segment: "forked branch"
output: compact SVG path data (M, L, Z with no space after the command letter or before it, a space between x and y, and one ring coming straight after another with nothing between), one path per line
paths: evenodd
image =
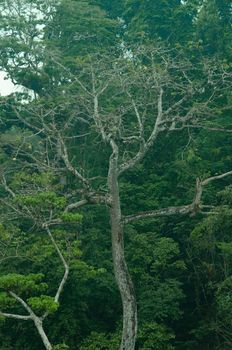
M153 145L160 131L160 125L162 121L163 113L163 90L164 89L160 88L158 99L157 110L157 115L152 132L147 140L143 139L143 140L140 144L140 148L138 152L133 158L126 162L121 165L119 169L119 174L121 174L125 171L132 168L137 164L143 159L147 152ZM135 110L137 117L138 117L137 113L136 108Z
M27 311L29 315L21 315L8 313L2 312L0 310L0 316L7 317L5 318L10 318L22 320L32 320L37 317L32 310L28 304L20 297L15 293L11 291L9 291L9 293L11 296L13 298L22 305L23 308Z

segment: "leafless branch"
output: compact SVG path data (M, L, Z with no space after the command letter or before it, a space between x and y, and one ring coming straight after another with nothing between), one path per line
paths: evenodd
M152 218L166 216L181 215L185 215L189 214L192 210L192 206L190 205L185 205L187 206L171 207L143 212L133 215L125 216L123 220L123 221L125 224L147 218Z
M158 103L157 107L158 111L156 119L154 125L154 127L149 137L145 142L145 140L141 143L140 144L140 148L137 154L131 159L123 164L119 167L119 174L121 174L125 171L131 168L132 168L142 160L147 152L153 145L160 131L160 125L162 121L163 111L163 90L164 89L160 88L158 99Z
M88 200L86 199L84 199L77 202L73 203L72 203L67 206L64 211L65 212L71 211L71 210L79 208L87 204L88 204Z
M213 127L205 125L198 125L200 124L194 125L189 125L187 124L183 127L187 128L202 129L210 131L217 131L227 133L232 133L232 129L228 129L219 127Z
M29 314L32 319L35 315L34 313L28 304L20 297L15 293L11 291L9 293L14 299L18 301Z
M15 314L5 313L0 311L0 316L6 317L7 318L11 318L15 319L24 320L26 321L32 319L32 317L30 316L19 315Z
M69 159L69 157L66 145L63 139L59 133L59 140L60 146L61 156L68 170L76 177L87 187L89 187L89 181L83 176L80 173L71 163Z
M198 178L196 182L195 196L192 202L188 205L180 206L176 206L153 210L132 215L126 216L122 219L125 224L143 219L167 216L180 215L188 215L186 214L194 215L198 212L203 212L202 210L205 208L212 208L212 206L202 205L201 200L203 192L203 187L209 184L210 182L218 180L226 177L232 175L232 171L230 171L219 175L208 178L202 181Z
M43 128L40 128L34 125L29 122L24 118L23 118L18 110L14 107L13 108L13 109L18 119L25 124L28 128L37 132L38 133L40 133L44 131Z
M60 283L54 299L55 302L59 302L59 299L62 292L65 284L67 280L69 273L69 266L64 257L55 240L48 226L46 224L45 227L44 227L47 233L50 238L53 245L58 254L59 257L63 264L65 271L62 279Z
M7 184L7 183L4 173L2 176L3 181L2 182L4 189L10 194L12 198L15 198L16 195L15 194Z
M232 171L231 171L218 175L214 176L206 179L201 182L202 186L208 185L210 182L224 178L228 176L232 175Z

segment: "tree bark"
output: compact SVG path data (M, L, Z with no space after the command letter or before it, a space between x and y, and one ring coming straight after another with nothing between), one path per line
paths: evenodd
M123 308L123 330L120 348L120 350L134 350L135 346L137 331L137 311L136 298L133 283L130 276L124 254L124 239L123 224L121 212L119 188L118 183L118 149L116 144L113 141L111 145L112 146L113 152L110 159L108 178L108 183L110 198L110 217L112 240L112 249L114 272L116 280L121 296Z
M11 291L8 293L21 304L25 310L27 310L29 314L28 316L19 315L2 313L0 312L3 316L13 318L27 320L33 320L34 323L40 336L43 343L46 349L47 350L52 350L52 346L43 328L43 318L38 317L33 311L27 303L19 296L15 293Z
M52 346L43 328L43 325L41 319L37 317L33 317L33 320L35 325L37 329L39 334L40 334L41 338L46 349L47 350L52 350Z

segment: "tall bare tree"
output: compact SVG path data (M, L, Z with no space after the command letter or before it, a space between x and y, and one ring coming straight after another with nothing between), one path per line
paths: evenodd
M26 131L22 131L21 145L14 146L17 160L25 162L27 167L39 172L48 171L52 172L64 183L65 193L68 202L63 214L79 210L86 205L104 205L109 211L112 240L112 253L115 278L121 295L123 310L123 329L120 350L134 350L137 332L137 308L135 291L125 258L124 247L124 228L127 223L147 218L176 215L194 215L201 211L209 213L213 209L211 205L202 203L203 188L213 181L232 175L232 171L204 179L196 179L195 195L191 203L175 207L162 208L153 211L137 213L127 216L121 211L120 180L124 173L135 168L155 145L160 135L165 133L168 137L172 137L173 133L188 128L204 128L210 131L229 132L231 131L215 124L216 103L220 98L223 91L225 97L231 82L231 75L215 63L203 61L193 66L190 61L182 58L178 53L160 46L150 49L141 47L129 50L124 49L112 51L110 55L101 57L97 55L89 57L79 69L79 74L73 74L56 56L52 57L53 64L66 80L65 84L45 96L39 96L30 104L20 103L11 104L13 114L18 126L24 127ZM52 212L43 226L49 231L51 226L63 224L61 217ZM96 147L102 153L101 160L104 164L98 174L91 162L97 156ZM41 149L37 146L29 151L24 146L32 135L38 138ZM72 187L66 183L66 176L72 177ZM83 155L90 152L90 161L86 161ZM10 187L5 183L10 197Z

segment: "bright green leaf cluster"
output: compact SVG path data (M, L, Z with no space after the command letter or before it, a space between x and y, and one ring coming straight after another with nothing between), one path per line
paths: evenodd
M36 313L42 313L47 312L50 314L56 312L59 306L59 303L55 302L53 298L49 296L45 295L41 295L40 297L32 297L27 300L28 303Z
M74 213L66 212L61 215L61 219L65 222L70 223L78 223L82 221L83 217L81 214L77 213Z
M17 195L15 199L15 200L18 204L23 205L35 207L39 206L40 208L47 209L55 207L56 208L61 208L65 205L66 201L65 197L58 196L55 192L51 191L46 191L48 192L40 192L34 195Z
M47 288L47 284L42 282L43 278L44 278L43 274L30 274L25 276L20 274L12 273L13 274L8 274L1 277L0 278L0 289L7 291L10 291L18 293L27 292L38 292L45 291Z

